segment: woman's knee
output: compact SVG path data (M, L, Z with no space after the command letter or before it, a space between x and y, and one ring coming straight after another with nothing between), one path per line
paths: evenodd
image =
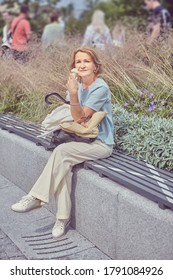
M58 145L54 150L54 152L53 150L54 155L58 155L63 157L65 155L66 147L66 143L65 143Z

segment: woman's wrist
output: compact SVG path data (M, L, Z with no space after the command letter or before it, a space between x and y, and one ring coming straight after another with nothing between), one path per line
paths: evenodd
M70 106L80 106L80 103L78 102L75 103L71 102L70 101Z
M80 106L79 99L78 101L78 96L70 96L70 105L73 106Z

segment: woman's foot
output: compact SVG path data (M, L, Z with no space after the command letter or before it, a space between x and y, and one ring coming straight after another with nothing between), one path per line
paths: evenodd
M53 238L57 239L58 238L64 235L67 227L68 227L70 223L70 219L65 220L59 219L55 222L55 224L52 230L52 234Z
M21 213L29 211L36 208L41 207L41 201L34 197L28 194L29 195L24 196L20 201L16 203L11 206L11 209L16 212L21 212Z

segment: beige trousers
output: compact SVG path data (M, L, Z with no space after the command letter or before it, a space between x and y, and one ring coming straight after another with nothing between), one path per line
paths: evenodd
M29 194L33 196L46 203L48 203L51 195L54 194L56 202L57 210L56 219L67 219L70 217L71 209L71 200L70 193L71 195L72 175L72 167L77 164L83 162L87 160L95 160L101 158L105 158L110 156L112 152L112 146L108 146L97 140L92 143L88 144L79 142L71 142L62 144L55 148L50 157L42 173L34 185Z

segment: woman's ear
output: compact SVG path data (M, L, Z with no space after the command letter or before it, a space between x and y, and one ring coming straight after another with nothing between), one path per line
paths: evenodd
M95 74L97 72L99 67L98 68L98 64L93 71Z

